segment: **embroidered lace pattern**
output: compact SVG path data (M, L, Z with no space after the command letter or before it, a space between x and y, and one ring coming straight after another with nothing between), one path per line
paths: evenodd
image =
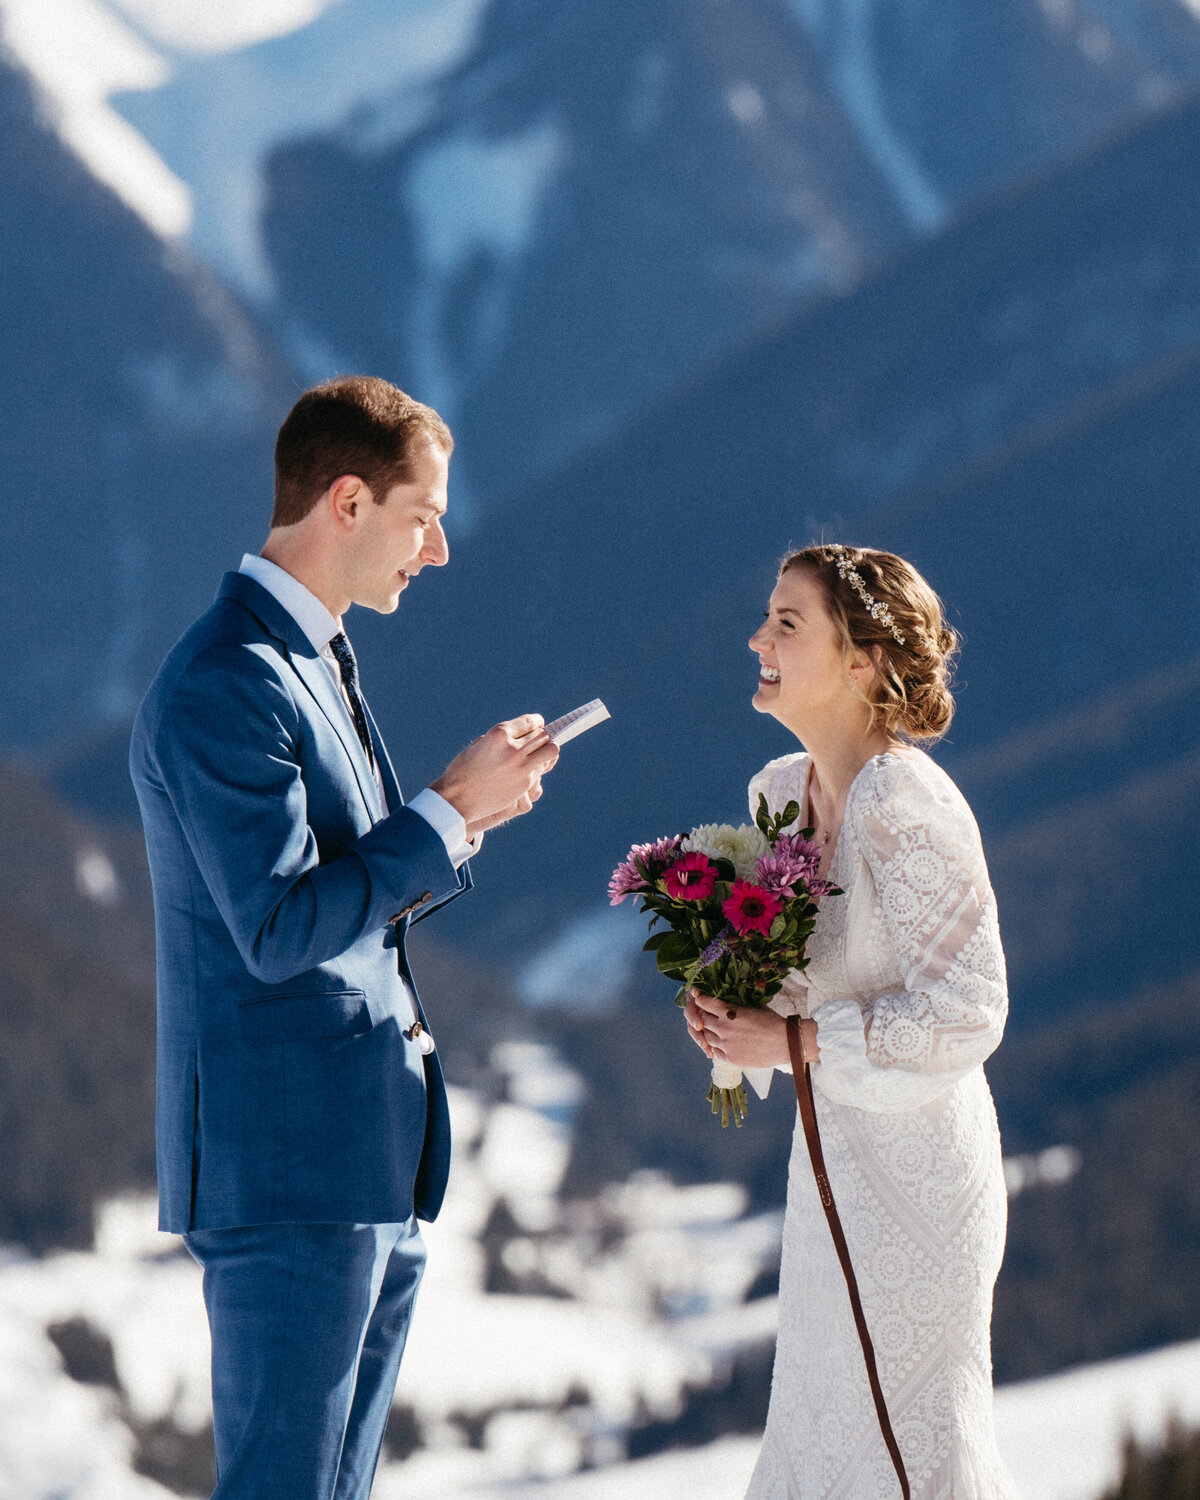
M990 1327L992 1291L1003 1251L1006 1205L995 1114L981 1065L1000 1040L1006 1012L1005 974L994 903L975 821L955 785L926 755L905 749L870 760L851 789L830 875L846 894L827 901L810 944L811 966L786 984L787 999L817 1020L821 1061L813 1070L817 1110L830 1179L852 1257L896 1436L906 1461L914 1500L1018 1500L996 1446L992 1414ZM767 1429L746 1500L897 1500L899 1487L877 1425L846 1291L798 1125L791 1160L781 1276L779 1333ZM773 810L806 794L809 758L802 754L771 762L750 784L751 809L762 791Z

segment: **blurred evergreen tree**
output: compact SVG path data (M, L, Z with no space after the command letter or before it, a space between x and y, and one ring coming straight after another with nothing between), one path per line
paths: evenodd
M1103 1496L1101 1500L1200 1500L1200 1430L1187 1431L1177 1419L1171 1419L1163 1445L1144 1449L1131 1434L1126 1437L1123 1456L1123 1472L1118 1485Z

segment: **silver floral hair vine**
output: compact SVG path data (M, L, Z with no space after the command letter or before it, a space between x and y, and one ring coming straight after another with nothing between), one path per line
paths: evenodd
M901 634L887 605L875 599L867 589L863 580L850 558L845 547L832 543L828 549L835 554L834 561L841 578L849 583L862 602L869 615L879 624L890 632L894 640L901 645L905 645L905 637Z

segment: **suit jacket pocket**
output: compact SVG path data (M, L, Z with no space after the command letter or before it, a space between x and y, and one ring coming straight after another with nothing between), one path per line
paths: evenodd
M341 1037L367 1032L373 1027L365 994L361 989L283 994L240 1003L239 1019L242 1037L249 1043L266 1043Z

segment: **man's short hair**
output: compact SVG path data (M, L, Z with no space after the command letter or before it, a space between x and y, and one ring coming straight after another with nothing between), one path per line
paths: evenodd
M275 450L275 493L271 527L289 526L302 520L334 481L347 474L358 476L370 489L375 502L382 504L389 489L412 478L412 460L424 442L433 442L449 454L454 446L450 431L438 413L383 379L350 375L317 386L300 397L279 430Z

